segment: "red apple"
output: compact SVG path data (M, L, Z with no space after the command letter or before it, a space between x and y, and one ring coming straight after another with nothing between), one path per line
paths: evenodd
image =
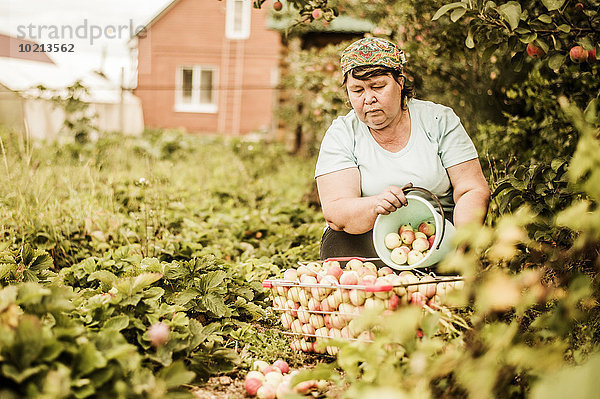
M407 245L410 245L415 239L415 235L413 231L411 230L403 230L400 235L401 238L403 243Z
M544 50L540 47L536 45L532 42L529 42L527 46L526 51L528 55L532 58L537 59L542 57L546 54Z
M415 292L411 294L410 299L410 303L420 306L426 305L427 299L422 293L419 292Z
M573 62L578 63L580 63L586 60L587 60L588 55L588 51L583 48L582 46L578 45L573 47L572 47L569 53L570 58Z
M341 276L340 279L340 284L345 285L354 285L358 284L358 275L356 271L344 271Z
M398 234L400 234L403 232L401 231L408 230L412 231L414 230L411 224L405 224L401 226L398 231Z
M320 19L323 15L323 11L319 8L315 8L312 12L311 14L314 19L316 20Z
M378 276L381 277L386 276L392 274L394 274L394 271L389 267L385 266L385 267L380 268L377 273Z
M336 281L340 278L343 272L343 271L339 265L340 264L335 264L328 267L326 273L328 275L335 277Z
M245 383L245 387L246 391L249 396L254 396L256 395L259 388L263 385L263 381L256 378L246 378Z
M273 9L276 11L281 11L282 7L283 9L283 3L282 5L281 1L275 1L273 4Z
M434 244L436 236L437 235L431 235L428 239L429 244L429 248L432 248Z
M588 62L593 63L597 61L596 54L596 50L595 46L592 50L588 51Z
M428 236L435 234L436 230L436 224L430 221L423 221L418 227L418 231Z

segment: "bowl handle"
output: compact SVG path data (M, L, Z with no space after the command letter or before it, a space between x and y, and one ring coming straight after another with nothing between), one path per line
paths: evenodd
M413 191L418 191L426 194L432 198L438 207L440 211L442 218L442 229L441 236L436 247L436 251L440 247L445 233L445 213L442 205L437 196L430 191L426 189L419 187L407 187L402 190L406 193Z

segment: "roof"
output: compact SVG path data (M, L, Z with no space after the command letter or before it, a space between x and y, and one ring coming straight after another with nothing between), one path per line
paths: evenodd
M23 59L54 64L54 61L45 52L23 51L19 51L21 45L26 45L33 46L37 44L33 41L14 37L0 32L0 57L6 57Z
M94 73L75 74L66 67L60 67L52 63L42 62L4 57L0 57L0 83L10 90L20 93L24 97L37 97L41 94L37 87L41 85L51 90L53 94L65 93L65 89L79 80L83 85L89 89L89 95L82 98L85 102L104 103L118 103L121 99L121 90L117 85ZM129 99L132 95L126 92L125 94Z
M151 18L151 20L144 24L142 29L138 30L135 34L136 38L140 33L148 30L153 24L159 20L171 9L180 1L178 0L173 0L165 6L162 10L158 12L155 16Z

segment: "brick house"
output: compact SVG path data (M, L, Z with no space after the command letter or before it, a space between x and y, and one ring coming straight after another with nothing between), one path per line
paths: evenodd
M154 128L183 128L189 132L240 135L255 131L271 130L273 110L276 99L276 89L281 46L281 36L279 32L267 28L268 12L266 8L254 10L251 0L173 0L147 24L137 36L137 87L134 92L142 101L145 125Z

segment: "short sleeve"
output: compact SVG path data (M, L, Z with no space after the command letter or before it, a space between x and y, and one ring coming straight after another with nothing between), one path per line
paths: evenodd
M447 168L469 160L478 158L478 154L473 143L458 117L450 107L442 107L440 111L436 113L437 124L438 128L438 151L443 167Z
M354 151L354 147L355 143L352 125L348 126L343 118L338 118L332 124L327 131L321 143L320 149L316 165L315 174L315 178L333 172L349 168L357 167L358 163Z

